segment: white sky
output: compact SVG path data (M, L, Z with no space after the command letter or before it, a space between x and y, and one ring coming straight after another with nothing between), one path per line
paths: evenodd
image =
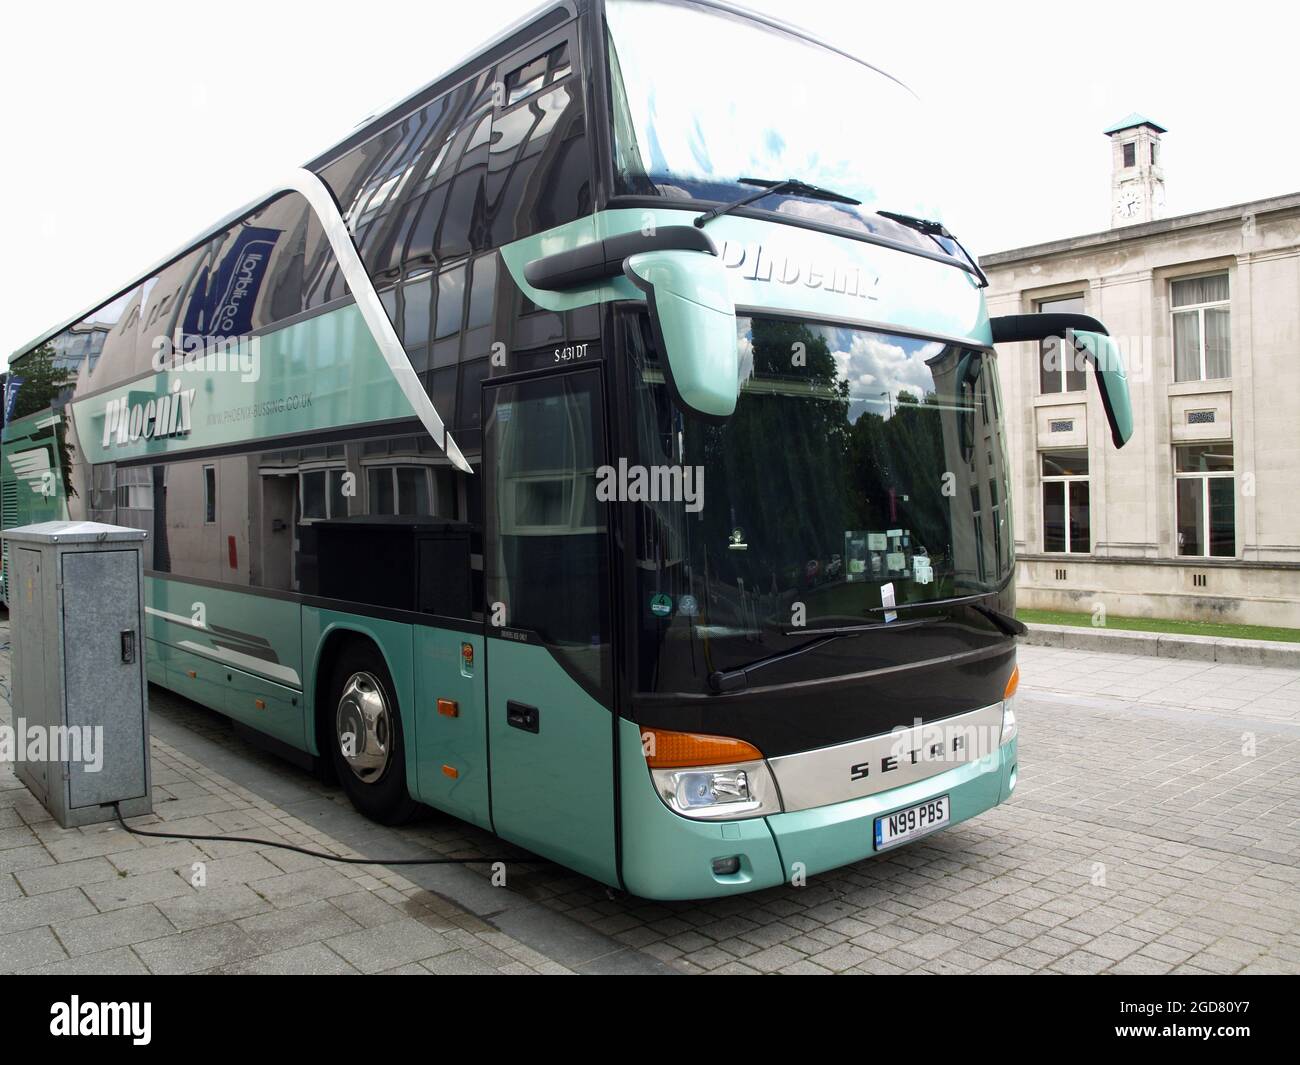
M364 116L432 79L538 3L532 0L355 3L228 0L220 5L139 0L129 4L64 2L8 5L0 59L0 201L8 207L6 254L0 264L0 352L2 356L104 297L208 225L255 196L345 134ZM942 180L947 224L978 254L1105 228L1109 222L1109 144L1099 131L1135 110L1169 128L1162 145L1170 215L1300 190L1300 138L1295 137L1297 14L1280 4L1238 0L1230 5L1099 0L1084 4L830 0L741 0L844 45L909 84L935 112L952 167ZM718 42L719 63L734 63L738 92L750 72ZM844 110L846 128L852 121L851 101L827 101Z

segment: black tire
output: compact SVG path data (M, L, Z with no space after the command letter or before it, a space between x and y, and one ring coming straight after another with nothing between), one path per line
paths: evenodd
M336 776L356 809L371 819L386 825L398 825L410 820L420 808L408 793L401 714L390 675L378 649L366 640L349 643L336 662L325 708L324 732ZM351 758L345 753L343 733L352 734ZM376 723L370 729L365 726L367 719ZM382 703L382 713L374 712Z

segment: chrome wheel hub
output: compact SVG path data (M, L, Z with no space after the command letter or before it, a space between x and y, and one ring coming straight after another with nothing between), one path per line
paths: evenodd
M336 714L336 739L343 757L356 777L366 783L373 783L383 775L388 763L393 740L393 724L382 686L375 676L366 672L352 674L343 687Z

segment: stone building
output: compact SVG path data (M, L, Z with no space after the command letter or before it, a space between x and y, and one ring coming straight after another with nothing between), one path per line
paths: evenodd
M1020 606L1091 611L1100 603L1112 615L1208 620L1300 627L1300 193L1165 219L1159 125L1137 114L1108 129L1113 155L1110 230L984 256L990 315L1075 310L1101 319L1124 352L1134 402L1135 436L1121 452L1112 446L1092 372L1078 365L1071 346L1050 343L1005 345L999 359L1011 441Z

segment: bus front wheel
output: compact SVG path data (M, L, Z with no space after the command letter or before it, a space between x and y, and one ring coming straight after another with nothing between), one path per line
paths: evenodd
M367 643L349 644L335 664L329 704L331 749L336 776L355 807L368 817L383 824L394 825L408 821L418 808L408 793L400 712L390 675L376 647Z

